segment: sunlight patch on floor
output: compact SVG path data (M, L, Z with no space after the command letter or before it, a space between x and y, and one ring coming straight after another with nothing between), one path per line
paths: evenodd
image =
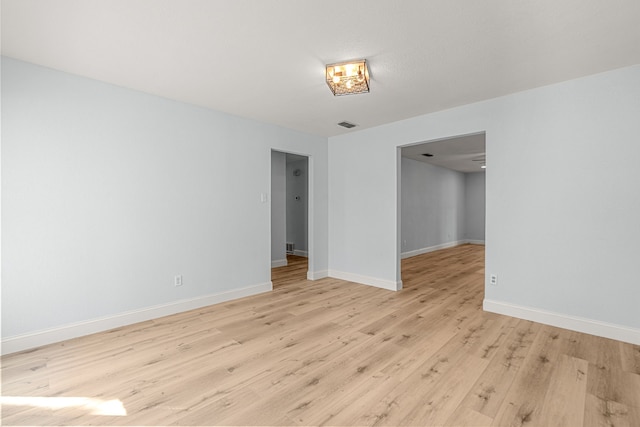
M35 408L39 408L55 410L59 409L72 408L83 409L94 415L117 416L126 416L127 412L123 404L119 399L105 400L83 397L43 397L21 396L1 396L0 403L4 406L27 406Z

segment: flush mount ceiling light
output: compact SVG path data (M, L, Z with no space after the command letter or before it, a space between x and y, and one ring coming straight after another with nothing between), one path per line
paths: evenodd
M370 92L369 83L369 75L366 60L362 59L348 62L332 64L326 66L326 82L333 94L337 96L364 93Z

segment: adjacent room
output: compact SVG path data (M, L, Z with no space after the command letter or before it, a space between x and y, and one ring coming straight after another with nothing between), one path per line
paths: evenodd
M272 151L271 166L271 254L272 282L274 287L284 283L288 280L306 279L308 268L308 241L309 217L308 212L309 188L308 184L309 162L308 157L287 153ZM275 268L276 275L286 271L286 279L282 276L274 282L273 277Z
M549 426L640 425L640 277L637 270L640 208L640 143L640 2L390 1L211 0L1 0L1 421L3 425L298 425Z
M401 148L402 159L400 176L401 194L401 257L404 258L465 243L485 244L485 189L486 185L485 174L486 167L485 134L480 133L407 146Z

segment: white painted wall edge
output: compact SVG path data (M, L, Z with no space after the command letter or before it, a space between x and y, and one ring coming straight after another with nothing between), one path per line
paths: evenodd
M299 250L294 250L293 255L304 257L308 257L308 253L307 251Z
M338 271L334 270L329 270L328 275L330 277L348 281L380 288L393 291L398 291L402 289L402 281L395 282L377 278L369 277L351 273Z
M496 301L485 299L483 302L483 309L486 311L510 316L575 331L626 342L640 346L640 329L636 329L624 326L558 313Z
M3 338L1 351L3 355L75 338L124 326L150 320L223 302L271 291L273 287L272 282L265 283L205 296L177 301L169 303L126 312L111 316L103 317L65 325L58 327L11 337Z
M272 260L271 263L271 268L281 267L289 265L288 264L287 259L283 259L279 260Z
M329 277L329 273L328 270L322 270L320 271L313 272L309 271L307 273L307 280L318 280Z
M479 244L483 245L486 243L482 240L459 240L457 241L449 242L429 247L419 249L411 251L401 253L401 258L403 259L427 253L439 250L453 247L458 246L464 244Z

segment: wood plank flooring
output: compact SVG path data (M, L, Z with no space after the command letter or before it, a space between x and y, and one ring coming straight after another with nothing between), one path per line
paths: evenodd
M312 282L306 280L306 259L290 256L288 266L272 270L275 291L2 357L2 421L4 425L184 425L487 426L640 426L640 347L482 311L484 264L484 246L464 245L403 260L403 291L393 292L330 278Z

